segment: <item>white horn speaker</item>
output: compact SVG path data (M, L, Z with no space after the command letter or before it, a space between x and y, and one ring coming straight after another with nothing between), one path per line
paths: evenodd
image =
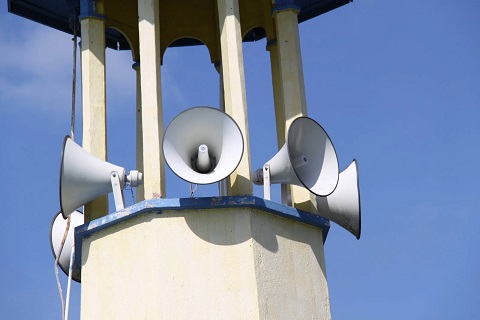
M65 242L59 258L59 265L62 271L68 276L72 247L74 244L74 228L81 225L84 223L84 217L82 213L78 211L75 211L70 213L71 221ZM67 219L64 218L60 211L52 220L50 230L50 242L53 255L56 260L59 253L61 245L64 235L67 223ZM80 282L81 277L79 269L73 268L72 273L72 279L78 282Z
M335 189L337 185L339 172L337 155L333 145L329 137L323 128L313 119L306 117L299 117L293 121L288 131L286 142L279 152L271 159L267 162L263 169L256 170L253 175L253 182L258 185L265 184L267 196L264 197L269 199L269 184L274 183L290 184L302 186L318 196L326 196L332 193ZM270 179L269 183L265 180L265 176Z
M336 190L330 195L326 197L316 197L318 214L336 223L354 235L358 239L360 238L361 230L361 217L360 196L357 161L354 159L352 163L343 171L339 174L339 181Z
M215 108L207 107L195 107L182 112L173 119L165 131L163 139L163 152L166 163L176 175L190 183L201 184L209 184L217 182L229 176L238 166L242 157L244 145L242 133L234 120L228 115Z
M124 168L104 161L94 156L75 143L68 135L64 140L62 156L60 168L60 204L62 215L66 218L69 214L85 204L103 195L113 191L117 211L124 208L122 190L128 182L133 188L143 183L142 174L135 170L130 171L129 175L127 176Z

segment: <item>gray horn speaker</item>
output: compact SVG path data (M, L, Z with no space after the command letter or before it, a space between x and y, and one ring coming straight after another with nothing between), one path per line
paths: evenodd
M270 183L292 184L302 186L306 188L311 192L318 196L326 196L332 193L335 189L338 182L339 170L337 154L331 141L328 135L322 127L313 119L306 117L299 117L293 121L289 128L286 141L284 145L276 155L265 164L269 166ZM263 169L258 169L252 175L254 183L258 185L264 184L263 173Z
M129 175L127 176L124 168L104 161L94 156L75 143L68 135L64 140L62 156L60 168L60 205L62 213L65 219L69 214L85 204L103 195L113 191L116 185L120 191L125 187L127 181L133 188L143 183L143 174L135 170L130 171ZM118 211L124 199L122 195L114 192L116 206Z
M357 161L353 159L353 162L343 171L339 174L339 181L336 190L329 196L316 198L318 214L338 224L351 233L358 239L360 238L361 230L361 217L360 196Z
M70 257L74 243L74 228L81 225L84 223L84 217L82 213L78 211L75 211L69 214L71 221L65 242L59 258L59 265L62 271L68 276L69 270ZM61 243L63 239L67 223L67 221L59 211L52 220L50 230L50 244L55 260L60 252ZM79 270L73 267L72 274L72 279L78 282L81 282L81 275Z
M209 184L217 182L227 177L237 168L243 155L244 142L242 134L237 124L230 116L219 110L209 107L195 107L182 112L173 119L165 131L163 139L163 152L166 163L176 175L188 182L198 184Z

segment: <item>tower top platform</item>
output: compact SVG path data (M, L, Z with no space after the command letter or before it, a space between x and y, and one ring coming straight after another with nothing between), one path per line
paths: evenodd
M142 215L154 213L160 216L166 212L170 212L181 217L181 212L193 210L197 212L204 211L224 211L230 209L241 209L245 208L260 211L275 216L287 219L293 222L299 222L321 230L324 243L325 242L330 228L330 222L321 216L304 211L271 201L252 196L225 196L221 197L183 198L161 199L155 199L145 200L119 211L89 222L75 229L76 237L75 239L77 248L81 248L83 239L113 226ZM82 250L77 250L75 259L77 268L81 270Z

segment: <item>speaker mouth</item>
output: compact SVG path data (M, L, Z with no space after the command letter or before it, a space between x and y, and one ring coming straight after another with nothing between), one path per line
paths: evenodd
M51 222L50 227L50 233L49 237L50 241L50 246L52 253L54 257L55 258L56 258L56 254L53 245L53 239L52 234L53 236L53 230L54 224L57 218L62 212L60 211L56 214L55 214ZM63 272L65 272L65 271L61 265L59 264Z
M304 116L295 119L289 127L287 142L288 146L287 150L289 159L292 165L292 168L300 183L311 192L318 196L327 196L333 193L337 186L339 173L338 157L334 146L328 134L318 122L311 118ZM324 156L319 156L314 153L323 149L316 150L311 141L313 136L308 134L313 130L317 130L319 137L324 137L325 144L323 150L325 150ZM310 159L322 160L320 166ZM326 162L327 167L322 168ZM306 140L304 136L307 136Z
M359 212L358 229L358 234L355 235L358 241L360 239L361 233L361 203L360 188L359 181L360 181L358 168L358 164L356 159L352 159L355 164L357 175L357 181L358 199Z
M68 217L64 211L62 201L62 183L63 171L64 155L66 144L69 138L70 139L72 138L68 135L67 134L64 138L63 145L61 153L60 172L59 181L59 188L60 208L60 212L61 212L64 219L67 219ZM53 220L52 223L53 225Z
M50 233L49 238L50 242L50 246L54 259L58 258L54 247L53 236L54 226L57 219L60 219L60 216L64 221L68 218L63 218L63 214L60 210L53 218L50 225ZM61 262L60 264L60 258L63 252L65 252L66 248L65 243L64 246L59 254L59 261L58 265L64 274L68 276L69 274L69 267L65 267ZM74 266L72 270L72 279L77 282L81 284L81 274L78 269ZM67 237L72 232L74 232L75 226L72 218ZM77 210L73 213L77 213L83 215L83 213ZM61 236L63 237L64 232Z
M317 213L327 219L337 224L356 237L357 240L360 239L361 233L361 207L359 182L358 165L355 158L340 174L339 182L336 191L331 195L326 197L316 196L317 208Z
M189 183L205 185L215 183L224 179L237 169L243 157L244 149L244 138L240 128L231 116L216 108L204 106L198 106L181 111L168 125L163 135L162 146L163 155L166 163L173 173L181 179ZM202 151L202 145L208 149L208 156ZM199 153L203 153L200 160Z

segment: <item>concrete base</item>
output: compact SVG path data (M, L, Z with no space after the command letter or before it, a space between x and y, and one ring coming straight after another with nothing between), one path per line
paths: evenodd
M323 247L324 233L328 232L328 221L310 214L252 197L224 197L220 198L150 200L97 220L76 229L77 256L76 261L82 273L81 310L81 319L308 319L330 319L330 312ZM177 200L178 205L172 205Z

